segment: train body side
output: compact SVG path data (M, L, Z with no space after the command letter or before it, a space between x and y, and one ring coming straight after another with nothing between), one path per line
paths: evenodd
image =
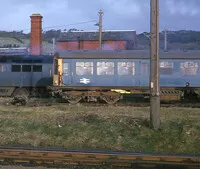
M70 87L115 87L119 88L134 87L149 87L150 67L149 59L86 59L88 60L80 59L63 59L61 65L62 63L62 82L61 86ZM200 59L160 59L160 87L185 87L188 81L191 87L200 87L200 68L199 70L200 63Z
M44 88L48 85L52 85L52 65L53 59L47 56L27 56L24 55L20 56L8 56L0 59L0 94L2 96L11 96L14 92L17 89L21 89L25 90L26 89L28 91L37 88Z
M145 51L119 51L121 52L113 51L79 51L75 52L67 52L55 57L54 62L54 69L53 86L54 93L58 93L69 101L76 102L82 99L94 100L98 97L102 98L108 103L112 103L118 99L119 99L119 95L115 95L114 92L136 94L143 94L143 96L149 95L150 71L150 63L149 52ZM195 90L199 95L200 81L200 52L193 52L174 52L160 53L160 74L161 98L165 100L180 100L186 91L193 94Z

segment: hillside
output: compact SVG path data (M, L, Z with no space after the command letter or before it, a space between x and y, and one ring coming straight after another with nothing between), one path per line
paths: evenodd
M179 31L168 31L167 36L167 45L169 50L187 49L190 50L196 50L200 49L200 31L189 31L181 30ZM148 49L150 46L150 41L147 36L143 35L145 34L148 35L150 34L145 32L141 34L138 34L137 37L137 44L138 49ZM160 49L164 49L164 32L161 32L160 35Z

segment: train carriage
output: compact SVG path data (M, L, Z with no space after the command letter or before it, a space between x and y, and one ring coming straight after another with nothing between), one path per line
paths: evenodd
M137 50L133 51L63 51L56 54L54 60L54 64L53 87L52 87L54 95L58 94L72 103L76 103L81 100L94 101L101 99L109 103L114 103L121 98L121 93L125 93L149 95L149 86L150 68L149 51L142 51ZM185 52L179 51L164 52L160 51L160 72L161 100L180 100L184 92L189 90L197 93L200 86L200 74L199 70L200 62L200 51L189 51Z
M49 56L30 56L25 54L21 54L14 52L16 53L10 54L1 54L0 57L0 96L12 96L23 95L28 96L32 95L33 96L38 96L39 94L46 93L46 88L48 85L52 85L52 68L53 58Z

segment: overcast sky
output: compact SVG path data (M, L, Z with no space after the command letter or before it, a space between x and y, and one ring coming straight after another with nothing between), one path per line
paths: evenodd
M150 30L149 25L150 20L149 16L150 12L150 0L1 0L0 11L0 30L5 30L9 31L16 30L21 30L30 31L30 15L33 13L40 13L43 17L43 30L50 29L47 27L54 27L55 29L67 29L74 28L86 30L95 30L99 28L93 25L98 21L98 13L99 9L102 9L104 13L103 20L103 29L108 30L115 29L119 30L123 29L130 30L135 30L139 33ZM200 0L160 0L160 31L166 28L170 30L181 30L185 29L190 30L200 30ZM77 23L86 22L88 21L93 21L83 24L75 24ZM53 26L62 26L60 27L55 27Z

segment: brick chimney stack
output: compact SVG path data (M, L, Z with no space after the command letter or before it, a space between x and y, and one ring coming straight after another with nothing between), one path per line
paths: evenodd
M39 14L33 14L30 16L31 20L31 30L30 47L30 54L33 55L41 55L42 53L42 19L43 17Z

